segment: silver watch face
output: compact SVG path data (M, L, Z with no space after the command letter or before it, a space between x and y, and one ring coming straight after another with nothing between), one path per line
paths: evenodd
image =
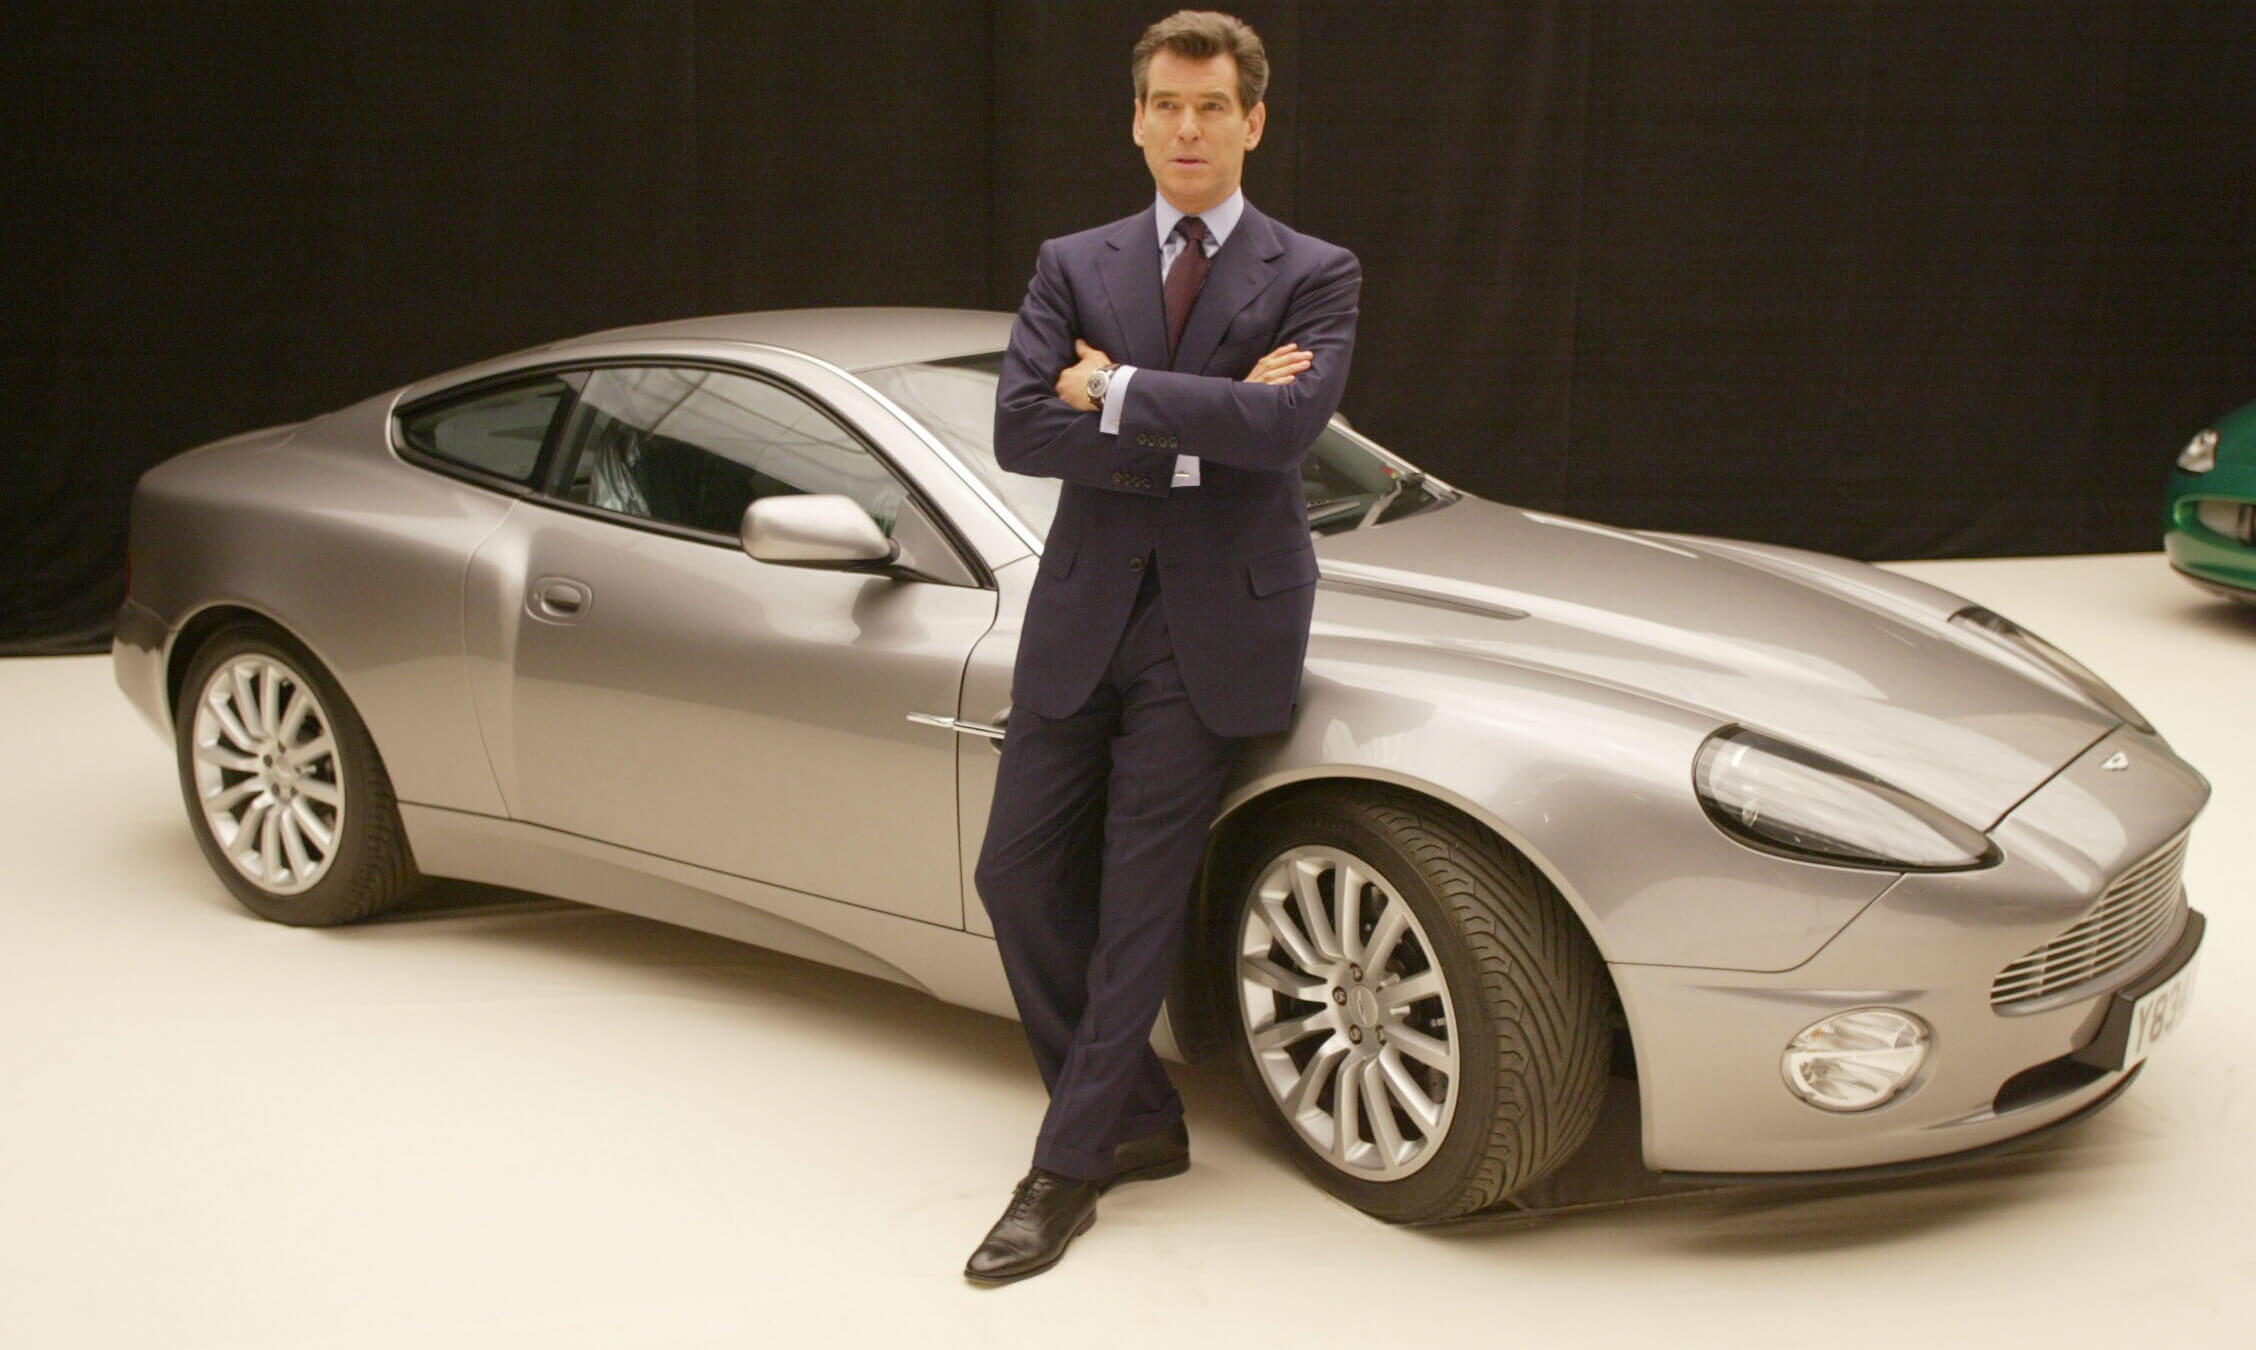
M1091 373L1087 382L1087 393L1090 401L1102 405L1109 386L1110 369L1100 369Z

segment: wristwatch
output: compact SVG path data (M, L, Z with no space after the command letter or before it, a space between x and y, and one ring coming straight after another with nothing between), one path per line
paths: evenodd
M1119 368L1119 362L1104 366L1090 374L1086 386L1086 393L1090 400L1098 409L1102 409L1110 385L1112 373Z

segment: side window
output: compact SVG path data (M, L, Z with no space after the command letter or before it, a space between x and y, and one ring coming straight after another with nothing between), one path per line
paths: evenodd
M591 371L564 433L568 472L561 494L568 500L674 525L734 536L753 499L791 493L835 493L855 499L890 535L906 495L883 464L830 415L785 388L743 375L691 368L623 367Z
M401 418L401 437L408 448L430 458L522 484L530 483L551 424L571 391L560 379L545 378L413 410Z

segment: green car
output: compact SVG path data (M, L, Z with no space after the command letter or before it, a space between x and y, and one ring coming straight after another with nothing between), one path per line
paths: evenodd
M2169 481L2165 547L2170 564L2191 582L2221 596L2256 604L2256 403L2234 411L2195 436L2181 452Z

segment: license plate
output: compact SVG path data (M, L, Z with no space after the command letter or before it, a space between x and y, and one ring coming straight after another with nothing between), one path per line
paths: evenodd
M2143 1060L2149 1052L2182 1024L2192 995L2199 963L2197 956L2165 982L2137 999L2132 1005L2128 1035L2122 1062L2126 1068Z

